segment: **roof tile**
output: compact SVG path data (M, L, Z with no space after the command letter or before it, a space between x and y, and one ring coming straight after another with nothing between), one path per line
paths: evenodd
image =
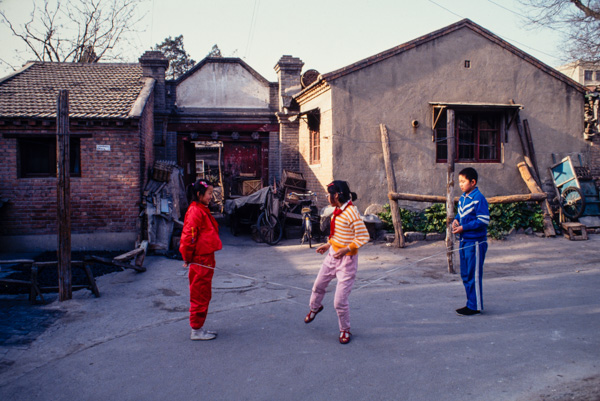
M69 113L71 117L86 118L126 118L144 86L142 78L142 69L139 64L123 63L68 63L35 62L20 71L0 81L0 117L43 118L56 117L56 107L58 92L62 89L69 90Z

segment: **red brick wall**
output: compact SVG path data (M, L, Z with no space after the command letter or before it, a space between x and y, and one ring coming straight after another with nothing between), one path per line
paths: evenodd
M153 114L154 106L154 91L150 96L143 111L140 123L141 160L140 165L140 180L141 189L143 189L148 180L149 169L152 165L154 161L154 112Z
M144 177L140 177L142 154L146 160L151 160L152 142L151 138L152 130L145 127L152 123L142 119L140 126L133 125L117 126L113 122L106 126L93 131L91 136L81 137L81 177L71 177L71 186L72 233L115 232L135 232L139 212L140 196ZM56 178L17 178L17 138L0 136L0 197L9 199L9 203L0 208L0 236L56 234ZM110 145L111 151L96 151L96 144ZM144 132L145 143L140 143L140 132ZM149 143L143 150L140 146Z

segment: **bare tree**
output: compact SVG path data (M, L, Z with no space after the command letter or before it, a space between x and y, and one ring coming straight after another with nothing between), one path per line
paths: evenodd
M562 34L564 43L565 59L572 61L578 60L595 62L600 61L600 0L520 0L527 10L526 17L527 22L539 26L547 27L558 31Z
M68 0L52 2L45 0L41 3L34 0L33 9L27 22L23 23L16 23L1 9L0 14L0 21L8 27L14 36L22 40L26 47L29 59L33 57L40 61L89 62L96 62L102 59L118 59L122 58L116 45L127 41L129 34L135 32L135 26L143 17L143 13L138 13L138 6L146 0Z

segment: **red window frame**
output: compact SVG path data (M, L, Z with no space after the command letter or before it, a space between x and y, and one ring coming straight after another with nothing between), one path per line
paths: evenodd
M307 113L307 124L309 132L309 159L311 164L316 164L320 163L320 114L317 112Z
M456 141L455 158L455 162L472 163L501 163L501 122L502 114L497 112L473 111L457 111L455 117L455 135ZM436 151L436 163L447 163L446 111L441 115L436 125L435 133Z

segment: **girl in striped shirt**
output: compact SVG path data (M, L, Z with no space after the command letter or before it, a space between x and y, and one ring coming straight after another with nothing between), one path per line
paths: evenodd
M336 180L327 186L329 204L336 207L331 220L330 236L327 243L317 248L317 253L322 254L328 251L313 286L310 302L310 311L304 319L305 323L310 323L323 308L322 302L328 285L333 278L338 278L334 299L334 306L337 311L340 331L339 340L341 344L347 344L351 340L348 298L355 280L358 264L358 249L370 240L366 226L360 217L358 209L351 202L357 198L355 193L350 190L347 182Z

